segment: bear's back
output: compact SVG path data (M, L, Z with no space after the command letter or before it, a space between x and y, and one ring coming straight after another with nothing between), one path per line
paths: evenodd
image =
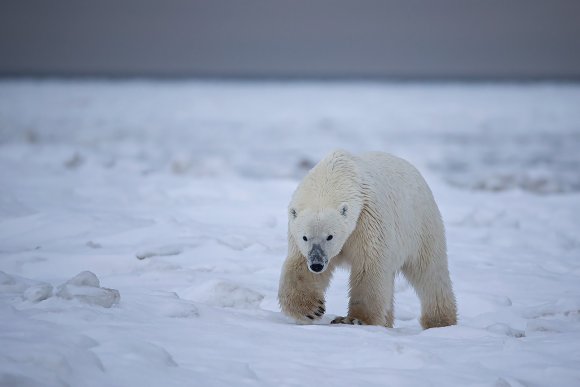
M398 251L414 252L419 246L420 241L416 238L426 233L444 235L443 226L440 213L428 184L418 170L411 164L405 160L389 154L380 152L369 152L361 155L360 159L366 174L365 180L370 187L365 198L365 204L374 208L383 222L386 230L397 229L401 235L405 235L408 237L388 242L397 246Z

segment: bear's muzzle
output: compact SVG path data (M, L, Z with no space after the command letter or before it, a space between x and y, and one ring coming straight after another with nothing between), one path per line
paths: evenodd
M310 271L314 273L318 273L323 272L328 262L326 255L322 249L319 244L314 244L308 255L308 267Z

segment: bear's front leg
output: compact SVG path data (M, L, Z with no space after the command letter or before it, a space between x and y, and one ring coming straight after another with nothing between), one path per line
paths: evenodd
M325 312L325 299L324 294L329 284L332 274L332 265L322 273L316 274L308 271L306 259L299 254L288 256L284 264L280 280L279 292L278 296L280 305L282 310L285 314L303 322L309 322L320 319Z
M350 277L350 296L348 316L335 318L331 323L336 324L377 325L389 327L393 327L393 302L394 280L395 274L386 272L377 268L372 268L368 267L353 267Z

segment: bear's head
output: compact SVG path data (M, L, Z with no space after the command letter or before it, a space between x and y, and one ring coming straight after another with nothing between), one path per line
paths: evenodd
M292 206L289 210L289 228L290 234L301 253L305 257L309 270L314 273L321 273L325 271L331 259L340 253L346 241L354 229L352 218L347 204L343 203L338 208L308 209L304 209L299 211Z

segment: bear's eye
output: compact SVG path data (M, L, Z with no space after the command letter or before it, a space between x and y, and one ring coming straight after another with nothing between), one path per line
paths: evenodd
M333 235L329 235L327 238L327 241L329 241L333 239Z
M302 239L305 241L308 241L308 238L305 236L304 235Z

